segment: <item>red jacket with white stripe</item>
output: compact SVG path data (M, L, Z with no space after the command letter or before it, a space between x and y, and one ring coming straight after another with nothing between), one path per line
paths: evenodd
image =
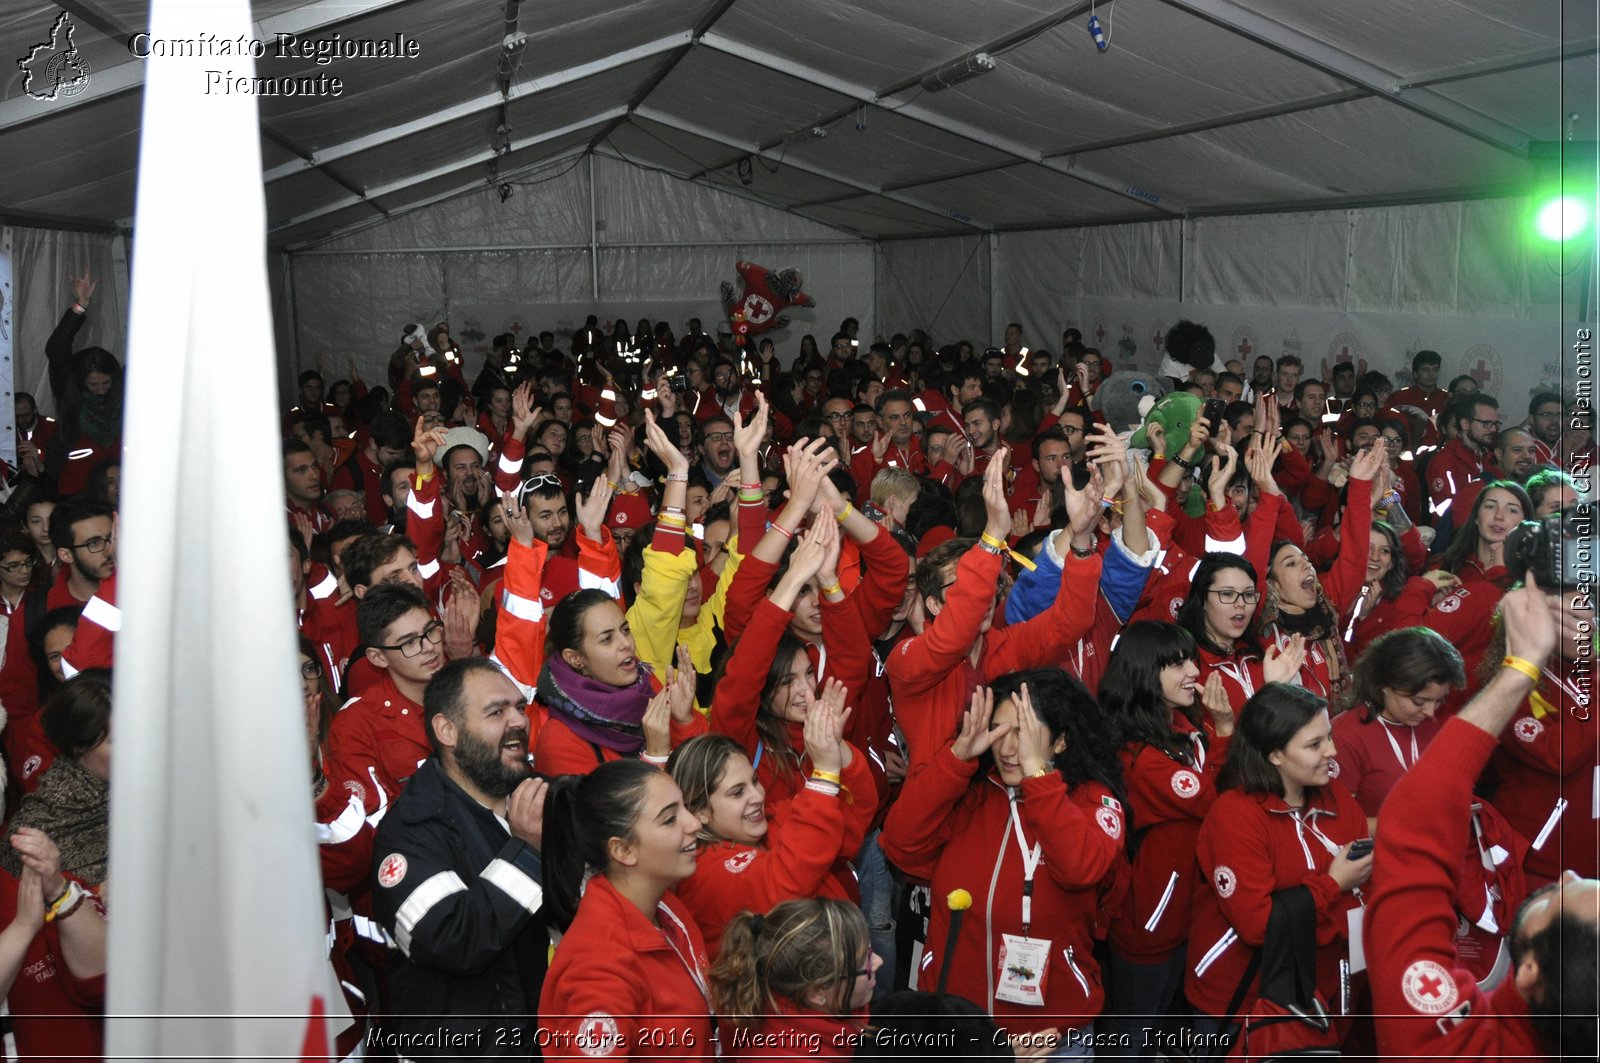
M366 807L375 807L374 816L380 817L388 802L398 796L403 785L432 752L424 721L423 707L399 691L385 668L378 681L363 694L347 703L334 715L329 735L326 771L331 789L336 788L361 798Z
M1589 879L1600 875L1597 865L1597 810L1600 806L1600 706L1595 705L1596 687L1594 663L1591 657L1580 671L1575 662L1555 660L1545 666L1541 680L1501 736L1495 763L1501 781L1493 801L1509 822L1532 843L1537 842L1562 799L1567 804L1542 844L1530 851L1524 866L1534 875L1552 881L1568 868Z
M851 881L841 881L840 862L853 858L855 850L845 850L841 844L847 833L862 837L872 818L875 801L856 803L848 792L833 794L804 786L787 805L780 824L770 823L764 844L756 846L724 841L700 846L695 873L676 887L677 896L690 908L704 935L709 953L715 958L727 923L744 909L764 913L783 900L819 897L854 901L859 893L847 866L842 869ZM846 831L847 820L857 820Z
M1018 790L1017 814L1027 846L1038 845L1043 853L1033 879L1030 938L1050 941L1040 1007L996 999L1005 934L1023 937L1024 858L1012 819L1012 792L993 775L977 779L978 762L959 760L947 744L908 777L879 837L887 856L901 866L932 866L932 896L941 900L957 888L968 890L973 900L959 927L947 990L984 1006L1007 1032L1083 1027L1103 1010L1104 993L1093 951L1103 890L1119 893L1125 881L1124 818L1121 806L1104 786L1091 782L1069 789L1059 772L1023 780ZM951 911L936 899L917 985L924 990L935 989L951 929Z
M1384 1059L1517 1060L1547 1058L1527 1014L1529 1010L1509 976L1490 997L1477 989L1476 976L1461 965L1455 946L1458 918L1455 904L1461 859L1460 838L1469 833L1473 783L1496 748L1496 738L1467 722L1449 720L1428 751L1391 791L1376 848L1365 929L1378 1046Z
M955 580L946 590L944 608L927 622L922 633L899 643L886 662L895 714L907 741L906 757L911 768L928 761L955 736L974 687L991 677L1029 668L1058 666L1091 629L1102 561L1098 553L1089 558L1066 556L1059 591L1052 607L1027 621L983 632L983 649L976 669L968 660L988 611L993 605L1004 559L976 546L958 559Z
M1196 842L1203 820L1217 797L1215 782L1232 739L1209 737L1195 730L1187 718L1174 710L1171 723L1175 732L1207 738L1203 767L1197 760L1182 762L1149 745L1130 745L1121 752L1132 821L1139 842L1132 860L1131 890L1126 908L1111 924L1109 938L1115 952L1144 965L1162 962L1184 943L1189 933L1193 898L1204 887L1195 863Z
M1364 813L1347 790L1335 784L1306 791L1306 806L1297 814L1276 794L1227 790L1217 797L1198 835L1198 862L1209 887L1196 891L1184 987L1190 1003L1203 1014L1221 1016L1238 988L1251 955L1264 941L1274 891L1307 885L1317 907L1317 989L1337 1008L1339 983L1338 960L1348 956L1347 912L1359 905L1353 893L1344 892L1327 872L1337 848L1369 834ZM1248 1011L1257 996L1254 983L1241 1004L1241 1014Z

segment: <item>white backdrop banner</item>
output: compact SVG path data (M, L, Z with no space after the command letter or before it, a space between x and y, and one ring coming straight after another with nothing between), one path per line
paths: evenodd
M1441 387L1458 374L1471 374L1479 380L1481 389L1498 397L1519 420L1528 397L1540 390L1572 391L1571 373L1562 386L1564 354L1576 325L1539 321L1428 315L1356 313L1296 307L1233 306L1078 297L1075 324L1082 332L1085 345L1098 346L1115 367L1155 372L1162 360L1165 331L1184 318L1206 325L1215 338L1220 358L1243 360L1248 377L1251 362L1260 355L1298 354L1304 364L1304 377L1326 379L1336 361L1385 372L1399 388L1409 383L1411 358L1418 349L1434 349L1442 355Z

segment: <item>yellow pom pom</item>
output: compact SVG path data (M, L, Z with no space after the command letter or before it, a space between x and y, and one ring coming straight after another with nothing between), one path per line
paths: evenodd
M951 911L963 911L969 909L972 904L972 896L967 890L958 888L950 892L947 896L947 905Z

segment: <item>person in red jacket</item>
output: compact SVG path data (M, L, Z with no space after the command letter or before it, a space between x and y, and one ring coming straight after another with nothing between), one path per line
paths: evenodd
M1494 465L1492 449L1501 426L1497 401L1491 396L1475 392L1471 403L1451 404L1445 415L1454 419L1455 436L1430 458L1427 469L1428 481L1429 511L1435 521L1452 511L1456 513L1471 506L1485 482L1496 479L1500 472ZM1457 527L1462 526L1459 516L1454 522Z
M765 913L748 910L730 922L725 946L712 968L710 980L719 1018L724 1024L725 1058L737 1061L756 1059L800 1061L854 1059L857 1045L865 1043L868 1007L883 959L871 950L866 922L857 908L836 899L788 899Z
M1365 927L1379 1051L1385 1059L1419 1058L1505 1061L1535 1059L1594 1059L1597 1051L1595 954L1600 947L1600 882L1567 871L1558 882L1532 895L1517 914L1511 930L1514 976L1485 993L1459 961L1454 944L1459 851L1454 838L1470 829L1473 783L1534 691L1540 663L1556 652L1559 634L1551 615L1562 608L1561 596L1530 585L1510 591L1502 600L1507 657L1481 692L1444 728L1427 753L1392 790L1377 844Z
M683 790L687 807L702 823L697 872L676 889L695 916L714 956L730 918L748 907L763 912L782 900L819 895L853 901L856 895L855 876L848 864L855 851L845 842L864 835L877 810L877 796L862 756L852 754L852 772L845 774L846 743L843 739L843 686L835 681L809 710L804 723L806 753L813 771L801 789L787 802L771 802L741 744L724 735L700 735L674 750L668 769Z
M1128 905L1111 923L1109 937L1111 960L1107 1015L1097 1027L1109 1036L1106 1054L1129 1055L1116 1050L1143 1044L1142 1029L1158 1025L1182 989L1186 940L1194 894L1203 887L1194 859L1196 837L1216 795L1216 782L1234 731L1234 714L1218 671L1201 685L1195 640L1182 626L1143 620L1127 626L1100 682L1099 698L1119 743L1133 830L1131 890Z
M1543 658L1534 658L1541 676L1504 731L1494 763L1500 782L1494 793L1495 804L1532 845L1524 866L1538 886L1555 880L1567 869L1587 878L1600 877L1600 847L1594 811L1600 798L1600 712L1595 701L1600 689L1596 676L1595 616L1592 598L1579 588L1548 595L1560 634L1555 649ZM1511 642L1515 617L1503 604L1493 623L1494 636L1479 676L1503 659L1499 644Z
M1005 538L1012 524L1003 488L1008 451L1001 450L984 474L985 529L981 540L953 539L930 551L917 565L917 591L927 620L920 634L900 642L885 663L898 722L905 736L909 763L914 767L933 758L955 735L971 692L989 676L1029 668L1050 666L1065 660L1093 625L1101 566L1093 532L1101 510L1097 470L1086 491L1076 490L1069 466L1063 465L1062 486L1069 518L1070 546L1055 604L1025 622L992 629L997 587L1006 560Z
M1317 908L1316 987L1336 1015L1341 1010L1341 964L1348 960L1351 913L1361 905L1356 892L1372 873L1372 854L1351 860L1350 843L1369 834L1359 804L1341 787L1329 785L1335 754L1326 702L1303 688L1274 682L1255 695L1245 707L1218 782L1220 792L1199 832L1197 847L1200 869L1209 885L1196 896L1185 982L1186 995L1197 1013L1196 1030L1205 1033L1220 1032L1235 1017L1226 1013L1243 980L1252 954L1264 941L1274 892L1296 886L1308 886ZM1253 979L1236 1014L1247 1014L1256 999Z
M695 872L700 822L685 808L679 788L666 773L639 760L609 761L584 776L557 778L547 795L542 850L546 912L550 925L564 931L541 990L538 1019L544 1060L579 1060L599 1056L640 1059L707 1058L715 1053L706 947L695 918L670 890Z
M1368 646L1384 634L1420 623L1438 597L1455 588L1460 580L1452 574L1436 568L1415 577L1409 574L1426 563L1426 550L1412 527L1402 533L1385 521L1374 521L1372 530L1364 588L1351 622L1344 624L1343 635L1348 645L1347 656L1358 658Z
M1103 713L1083 685L1060 669L1040 669L1001 676L990 689L975 691L956 738L914 769L886 820L881 840L886 854L901 867L930 867L933 895L941 899L964 889L972 899L964 920L957 925L947 904L934 906L928 943L917 977L919 988L948 989L984 1007L1008 1033L1062 1034L1058 1058L1090 1058L1094 1052L1087 1036L1104 1005L1099 966L1092 953L1126 887L1124 790L1116 746Z
M1479 490L1466 520L1459 527L1448 549L1438 558L1439 567L1454 574L1459 581L1456 587L1437 601L1420 622L1434 629L1459 649L1469 674L1476 674L1492 636L1492 619L1497 603L1511 581L1503 556L1508 535L1532 512L1531 502L1520 486L1510 481L1493 481Z
M1216 675L1236 716L1259 690L1271 682L1288 682L1298 673L1304 654L1303 641L1292 639L1284 650L1270 645L1263 654L1250 626L1260 597L1254 565L1240 554L1217 551L1206 554L1194 571L1188 594L1181 602L1174 620L1195 639L1200 683L1209 687Z
M1417 351L1413 358L1412 371L1413 384L1389 395L1389 407L1413 406L1425 412L1429 418L1437 420L1449 398L1449 393L1437 386L1443 360L1437 351L1425 349Z

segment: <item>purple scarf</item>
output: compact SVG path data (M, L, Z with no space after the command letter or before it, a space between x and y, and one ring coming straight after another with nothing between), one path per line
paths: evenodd
M537 699L572 729L579 738L628 756L637 755L644 746L642 718L653 692L651 670L641 662L639 679L628 687L618 688L577 672L556 654L548 659L539 677L536 690Z

